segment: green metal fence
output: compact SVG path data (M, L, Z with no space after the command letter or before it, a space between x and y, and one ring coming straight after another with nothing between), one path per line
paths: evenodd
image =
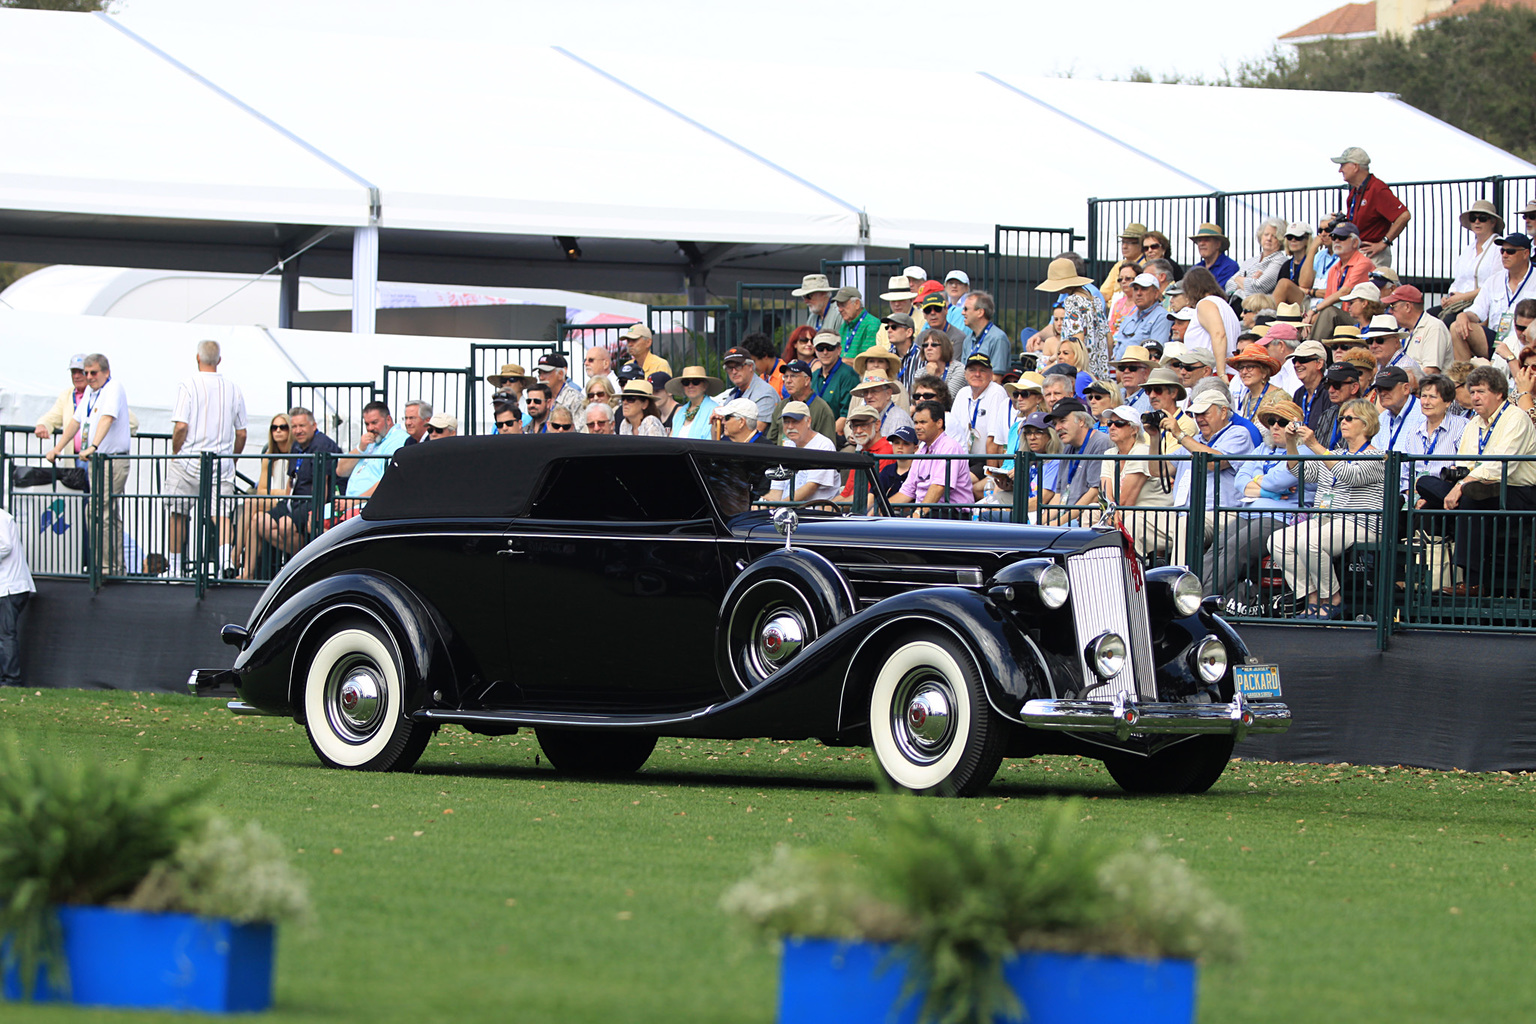
M405 405L412 401L424 401L431 405L434 413L455 416L463 433L474 433L474 412L469 385L472 370L468 368L400 367L386 365L383 369L384 385L381 400L389 404L392 412L397 419L403 415Z
M668 361L674 372L679 372L687 365L718 366L723 352L740 339L733 334L732 307L724 304L701 305L647 305L647 323L653 333L652 352Z

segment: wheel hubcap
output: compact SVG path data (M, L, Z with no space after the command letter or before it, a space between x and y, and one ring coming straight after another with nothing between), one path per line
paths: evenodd
M930 763L942 757L954 738L954 694L947 681L924 673L904 680L892 705L893 733L905 756L919 764Z
M763 627L760 637L760 645L764 659L775 666L785 663L797 653L803 642L803 631L801 623L791 614L780 612L772 617Z
M339 735L354 740L365 739L376 730L381 720L384 706L385 683L381 672L370 660L353 660L340 664L332 675L328 694L327 707L333 728Z

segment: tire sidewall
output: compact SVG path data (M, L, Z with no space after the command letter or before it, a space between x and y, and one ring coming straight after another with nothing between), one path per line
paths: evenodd
M921 793L947 792L959 788L955 775L964 768L976 722L975 691L970 674L950 650L929 638L905 642L891 651L877 673L870 697L869 725L874 753L882 770L893 783L905 789ZM903 680L914 671L925 667L934 670L946 680L952 693L953 730L947 749L931 764L918 764L909 759L894 736L892 703Z
M396 651L392 643L377 626L348 622L328 631L309 659L304 681L304 705L306 728L312 747L323 762L332 767L355 768L387 767L397 754L398 738L409 723L404 721L405 688ZM377 727L365 740L357 741L340 735L332 725L326 704L326 683L332 671L347 659L360 653L378 668L382 684L380 717Z

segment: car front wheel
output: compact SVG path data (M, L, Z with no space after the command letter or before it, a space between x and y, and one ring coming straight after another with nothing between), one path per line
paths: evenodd
M880 769L893 784L914 793L957 796L970 796L984 789L998 771L1007 741L1004 728L991 709L980 678L970 656L956 639L934 631L916 636L891 650L880 668L870 695L869 718L872 744Z
M1227 767L1234 745L1232 736L1194 736L1146 757L1122 754L1105 758L1105 766L1111 776L1126 792L1144 794L1202 793L1210 789Z
M314 751L325 766L379 771L406 770L415 764L428 743L431 727L411 720L405 705L405 689L398 655L394 644L379 623L361 617L335 621L325 630L308 661L304 682L304 705L307 735Z

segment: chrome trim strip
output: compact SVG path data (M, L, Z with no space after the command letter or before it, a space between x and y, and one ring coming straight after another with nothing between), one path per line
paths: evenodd
M1027 701L1019 716L1028 726L1049 730L1072 731L1105 731L1121 733L1123 738L1133 733L1220 733L1238 736L1285 732L1291 725L1291 714L1286 704L1275 702L1256 703L1237 700L1232 703L1192 704L1153 702L1137 702L1125 695L1118 695L1113 702L1038 699Z
M563 725L589 727L600 730L649 729L669 725L686 723L708 716L719 704L713 704L699 709L681 714L667 715L633 715L621 717L564 712L549 712L518 710L469 711L446 709L420 709L409 714L413 720L440 723L470 723L536 725Z
M241 701L229 701L226 705L227 709L234 714L244 716L263 716L284 717L274 713L262 710L254 706Z

